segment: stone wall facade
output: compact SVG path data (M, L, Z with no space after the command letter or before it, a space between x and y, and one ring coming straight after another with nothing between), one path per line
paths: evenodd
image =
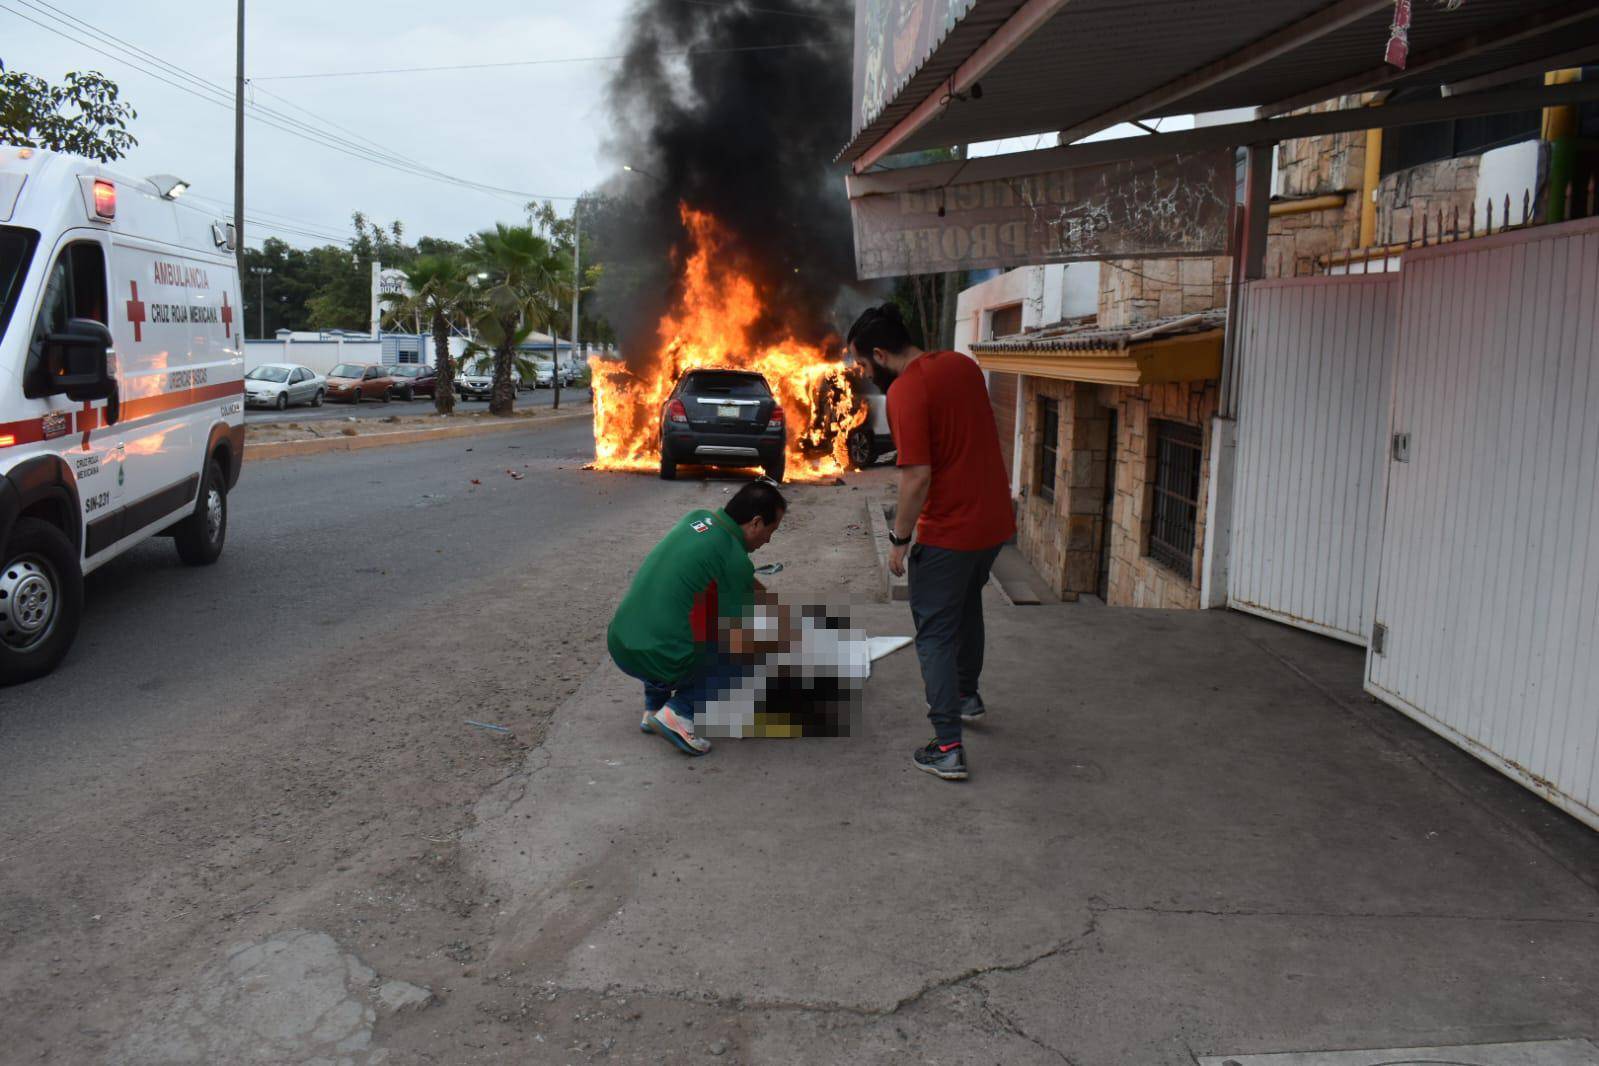
M1100 328L1121 328L1160 318L1192 313L1226 306L1231 263L1226 257L1181 259L1106 261L1100 264L1100 293L1097 322Z
M1198 579L1205 542L1205 507L1210 475L1210 424L1218 405L1218 385L1213 381L1146 386L1138 389L1120 389L1119 403L1115 502L1111 535L1108 603L1113 606L1195 609L1200 606ZM1155 439L1150 425L1151 419L1165 419L1198 427L1203 440L1192 578L1186 578L1152 559L1148 553L1148 528L1153 502Z
M1412 237L1418 242L1422 239L1424 217L1431 240L1436 240L1440 219L1446 228L1453 227L1457 211L1462 232L1469 231L1472 205L1476 202L1481 156L1469 156L1424 164L1394 173L1381 180L1377 188L1377 241L1382 244L1404 243ZM1518 198L1513 204L1513 219L1519 223L1524 203ZM1494 206L1496 230L1503 222L1502 203ZM1485 218L1478 218L1479 228L1486 222Z
M1022 381L1024 420L1021 500L1018 509L1018 547L1054 592L1065 597L1099 594L1102 554L1109 539L1108 582L1104 592L1108 605L1195 609L1200 605L1197 581L1203 549L1205 519L1202 505L1197 521L1193 579L1183 577L1148 556L1148 523L1152 508L1155 448L1149 419L1169 419L1198 427L1207 443L1202 455L1200 501L1209 489L1208 429L1218 401L1215 381L1129 388L1024 377ZM1039 495L1042 419L1041 399L1053 399L1060 405L1054 499ZM1114 496L1110 496L1107 478L1114 478Z

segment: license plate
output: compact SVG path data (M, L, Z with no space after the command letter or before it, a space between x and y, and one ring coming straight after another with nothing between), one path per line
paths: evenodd
M718 406L717 411L719 417L726 419L739 419L741 416L741 410L738 406L730 405Z

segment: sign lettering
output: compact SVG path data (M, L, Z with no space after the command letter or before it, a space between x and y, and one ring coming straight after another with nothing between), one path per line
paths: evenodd
M1085 260L1225 254L1236 174L1231 149L1209 153L1041 172L1025 176L955 183L939 188L889 194L868 194L851 199L858 273L860 279Z

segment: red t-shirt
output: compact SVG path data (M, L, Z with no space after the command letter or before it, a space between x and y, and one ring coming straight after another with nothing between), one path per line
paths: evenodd
M887 406L899 466L929 465L932 469L931 487L916 530L919 542L933 547L972 551L1003 545L1015 532L1009 485L983 371L972 359L956 351L934 351L916 358L888 389Z

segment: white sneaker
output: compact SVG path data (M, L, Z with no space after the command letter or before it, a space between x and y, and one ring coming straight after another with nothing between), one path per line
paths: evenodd
M668 705L649 717L650 729L670 741L686 754L696 756L703 755L711 751L711 743L695 736L693 721L676 714Z

